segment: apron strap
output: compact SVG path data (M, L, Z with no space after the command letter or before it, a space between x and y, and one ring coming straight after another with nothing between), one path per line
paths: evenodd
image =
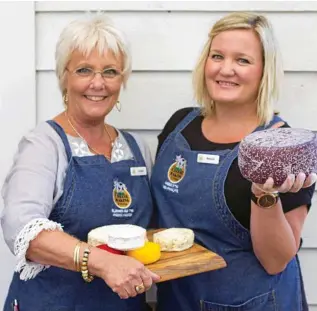
M63 144L64 144L67 156L68 163L70 161L72 157L72 153L71 148L69 144L69 142L65 132L63 129L59 124L52 120L47 120L49 121L45 121L55 130L62 140Z
M166 138L161 146L158 154L157 155L157 159L158 159L160 155L164 150L170 141L172 139L180 132L193 120L198 116L200 115L200 108L195 108L185 116L184 119L179 122L175 128Z
M134 156L136 162L141 166L145 166L145 161L138 145L134 137L129 133L124 131L120 131L124 137L128 144Z
M274 115L272 119L268 125L263 125L258 127L254 132L264 130L271 128L274 128L274 126L281 122L285 123L285 121L277 115ZM279 127L278 125L277 127Z
M146 164L142 154L138 145L134 137L130 133L123 131L121 131L121 132L126 140L134 156L135 160L139 166L143 166L146 167ZM147 173L146 178L149 183L149 178Z
M200 115L200 108L194 108L193 110L186 115L182 121L178 123L178 124L172 132L171 134L173 133L177 134L176 133L180 132L193 120L199 115Z

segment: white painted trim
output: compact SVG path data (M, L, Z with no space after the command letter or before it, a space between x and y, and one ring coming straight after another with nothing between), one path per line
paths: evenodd
M35 8L36 12L60 12L97 11L101 10L112 11L190 11L214 12L237 11L254 11L277 12L317 12L317 1L297 1L61 1L37 1L35 4Z

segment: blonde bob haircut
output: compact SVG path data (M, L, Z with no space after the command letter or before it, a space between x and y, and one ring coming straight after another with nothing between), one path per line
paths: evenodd
M65 88L64 84L66 75L66 67L71 58L72 52L77 50L87 57L95 47L102 56L106 50L108 50L113 52L116 57L122 56L123 62L123 85L124 87L131 72L131 56L129 46L123 33L113 25L112 21L102 13L97 13L95 14L89 14L82 19L74 20L65 27L61 33L56 46L55 56L56 66L56 73L59 83L59 87L62 93L65 94Z
M257 114L261 125L267 125L273 117L274 112L273 107L279 96L279 91L283 74L282 61L272 27L269 22L264 16L246 12L239 12L229 14L216 22L209 33L207 42L206 42L193 72L193 80L194 96L196 100L202 107L202 113L205 117L214 114L215 104L208 92L205 80L205 65L209 56L212 40L219 34L224 31L240 29L253 30L258 36L262 44L264 65L262 77L258 92L257 101Z

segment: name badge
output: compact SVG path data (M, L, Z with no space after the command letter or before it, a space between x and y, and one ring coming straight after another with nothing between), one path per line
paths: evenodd
M132 167L131 166L130 171L131 176L143 176L147 175L147 168L145 167Z
M198 154L197 157L197 161L198 163L215 164L219 164L219 155L202 154Z

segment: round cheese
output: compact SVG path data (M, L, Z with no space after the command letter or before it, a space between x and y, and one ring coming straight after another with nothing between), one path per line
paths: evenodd
M181 228L170 228L153 234L153 242L154 242L160 245L161 249L161 251L182 251L187 249L193 246L194 240L194 233L191 229Z
M248 180L255 183L264 184L269 177L273 178L275 186L280 186L285 180L288 174L292 174L296 175L301 172L307 175L313 172L317 172L317 141L316 134L311 131L303 129L285 128L276 128L252 133L243 139L239 146L238 163L241 173Z
M147 239L146 236L146 230L143 228L135 225L125 224L120 225L111 225L99 227L89 232L88 237L88 244L93 246L97 246L102 244L106 244L110 247L119 250L130 250L138 248L143 247Z

